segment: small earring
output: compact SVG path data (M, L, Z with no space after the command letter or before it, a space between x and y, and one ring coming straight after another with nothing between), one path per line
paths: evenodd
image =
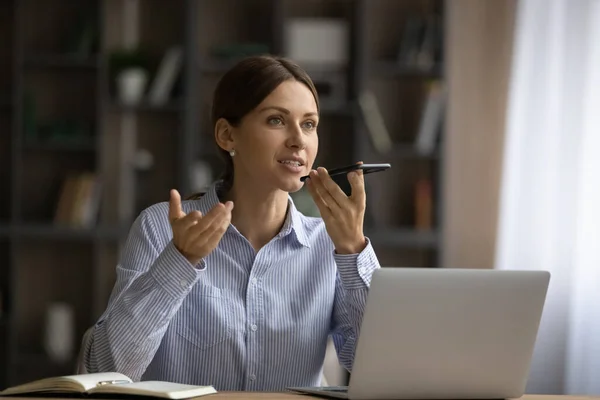
M235 156L235 150L230 150L232 151L229 151L230 156L233 157Z

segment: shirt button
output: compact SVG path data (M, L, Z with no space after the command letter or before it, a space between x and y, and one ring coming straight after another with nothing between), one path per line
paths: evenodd
M251 281L253 285L256 285L257 283L257 278L253 278Z
M185 287L183 288L187 287L188 283L187 281L183 280L181 280L180 283L181 287Z
M253 324L252 326L251 324L251 329L252 331L256 331L257 329L257 325Z
M252 375L249 375L249 380L254 381L255 381L256 377L254 374L250 374Z

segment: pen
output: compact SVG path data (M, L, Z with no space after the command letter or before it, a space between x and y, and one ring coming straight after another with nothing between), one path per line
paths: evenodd
M110 380L106 381L101 381L97 383L97 386L99 386L111 384L120 384L129 383L129 381L125 380Z

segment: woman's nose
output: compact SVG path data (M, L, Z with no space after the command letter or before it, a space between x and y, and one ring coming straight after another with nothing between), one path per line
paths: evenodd
M301 129L298 125L298 127L292 128L288 138L288 147L293 148L303 149L307 146L306 145L304 138L304 134Z

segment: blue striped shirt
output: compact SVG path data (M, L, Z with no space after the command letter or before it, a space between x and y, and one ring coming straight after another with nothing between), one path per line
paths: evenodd
M231 224L217 248L195 269L174 247L168 216L168 202L156 204L142 211L135 221L125 244L117 270L117 280L106 309L93 329L85 348L85 364L88 372L114 371L123 373L135 380L161 380L199 385L213 385L217 390L252 391L278 391L290 386L319 386L328 336L332 337L341 364L350 371L372 274L379 264L370 242L360 254L346 255L336 254L322 219L305 216L298 211L290 197L286 220L279 234L257 252ZM182 205L184 213L199 209L204 215L219 202L218 184L214 184L201 199L184 201Z

